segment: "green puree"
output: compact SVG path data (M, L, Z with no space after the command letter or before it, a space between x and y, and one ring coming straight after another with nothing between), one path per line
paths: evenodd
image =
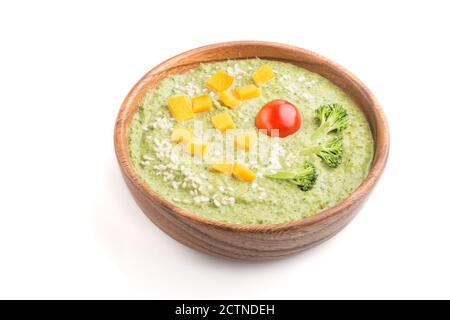
M260 224L279 223L297 220L313 215L336 204L359 186L368 173L373 155L373 140L367 121L355 104L343 91L321 76L290 64L256 59L229 61L202 65L183 74L167 77L147 93L140 105L129 130L129 145L131 160L139 176L156 192L169 201L184 209L210 219L239 224ZM285 99L297 106L301 111L303 121L301 129L293 135L273 140L265 135L260 135L259 148L268 151L266 156L246 164L258 176L254 182L243 182L228 174L213 173L209 169L209 164L200 161L186 152L174 152L183 146L170 143L170 133L177 127L194 128L194 122L201 123L204 130L213 128L210 116L229 111L238 129L255 130L254 117L264 104L275 99ZM314 118L314 110L322 104L339 103L348 111L349 125L342 133L344 145L344 153L341 165L335 169L328 168L316 155L301 155L301 149L312 144L310 138L317 125ZM233 87L252 84L252 73L267 63L276 74L275 78L260 87L261 93L258 98L243 101L239 107L232 110L220 104L216 95L205 88L205 81L218 70L224 70L235 77ZM193 120L177 123L168 110L166 100L173 95L187 95L191 97L209 92L215 106L211 111L197 114ZM317 182L310 191L301 191L297 186L286 181L275 180L264 177L264 173L293 169L303 164L306 159L316 167L318 175ZM208 146L208 157L219 156L218 150L223 147L223 133L218 133L204 138ZM245 151L238 151L238 157L249 157Z

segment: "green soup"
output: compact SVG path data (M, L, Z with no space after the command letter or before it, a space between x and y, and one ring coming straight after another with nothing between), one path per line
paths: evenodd
M169 201L182 208L209 219L238 224L269 224L298 220L315 214L336 204L357 188L367 175L373 156L373 141L370 129L364 116L352 100L340 89L322 76L290 64L257 59L223 61L222 62L202 65L183 74L170 76L161 81L145 95L131 124L129 131L129 152L135 170L150 188ZM202 161L187 152L173 152L178 148L183 148L182 144L175 144L169 141L174 128L191 128L196 136L199 125L205 131L217 133L202 137L202 141L206 143L208 158L214 158L224 146L224 134L214 129L210 117L228 111L238 129L255 130L255 116L263 105L274 99L288 100L300 109L302 117L302 128L294 134L284 138L272 138L266 135L259 135L258 150L266 150L265 156L251 160L246 150L237 150L235 156L244 161L258 177L252 182L241 181L230 174L211 172L208 162ZM347 128L338 134L343 138L344 151L341 165L336 168L329 168L317 155L302 155L301 149L312 144L311 135L318 126L313 113L320 105L338 103L347 110L349 121ZM235 77L232 88L253 83L252 74L264 65L269 65L277 76L260 87L260 97L242 101L239 107L232 109L223 106L215 93L205 87L205 83L217 70L222 70ZM167 98L177 95L193 97L209 93L214 105L211 111L196 114L194 119L177 123L167 108ZM318 176L314 187L308 191L303 191L288 181L269 179L264 173L290 169L300 166L307 160L315 166Z

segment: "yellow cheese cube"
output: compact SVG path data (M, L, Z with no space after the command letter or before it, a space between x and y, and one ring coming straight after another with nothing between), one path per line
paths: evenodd
M188 152L192 155L204 156L206 152L207 147L206 143L200 142L191 141L187 144L186 148L187 152Z
M261 85L275 77L275 74L270 67L271 66L265 65L264 65L252 75L254 81L257 85Z
M251 182L252 181L256 179L256 175L249 169L242 165L238 163L235 163L233 167L233 175L239 179L243 181Z
M192 101L192 108L194 113L203 112L207 111L211 109L213 105L212 101L208 94L204 94L193 98Z
M225 173L232 173L233 165L232 163L222 162L216 162L218 163L213 163L210 168L210 170L214 172Z
M192 130L188 128L178 128L174 129L171 135L171 141L175 143L180 143L189 141L192 137Z
M194 116L190 99L186 96L172 96L174 97L170 97L167 101L168 107L173 117L178 121L182 121L192 119Z
M230 75L223 71L219 70L209 79L207 80L206 85L209 89L216 90L214 91L221 92L227 90L232 84L234 80L234 77L230 76Z
M219 93L219 100L226 106L232 109L233 109L239 106L241 102L236 96L235 94L227 91L224 91Z
M226 112L220 114L218 114L212 117L211 119L213 124L215 128L223 132L230 129L234 129L235 125L230 115Z
M249 85L235 88L234 92L235 92L238 98L242 100L247 99L255 98L259 96L260 95L259 88L252 84L253 85Z
M252 148L256 141L256 134L252 132L243 132L245 133L239 135L235 137L234 142L235 147L241 149L248 151Z

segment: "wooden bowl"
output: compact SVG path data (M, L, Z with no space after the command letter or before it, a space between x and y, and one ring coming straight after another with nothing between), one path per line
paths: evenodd
M288 45L266 42L241 41L216 44L194 49L176 56L158 65L151 70L133 87L121 106L115 126L115 147L118 160L125 182L138 205L153 223L173 238L190 247L208 254L243 260L264 260L275 259L291 255L314 246L330 238L346 226L357 213L382 174L387 160L389 149L389 130L384 114L376 99L365 85L352 74L337 64L313 52ZM168 202L147 186L135 171L129 157L128 142L128 127L144 94L159 81L169 75L184 72L203 63L232 59L254 58L255 57L289 62L324 76L342 89L351 97L364 113L370 125L375 143L375 150L373 164L367 177L358 188L340 203L313 216L298 221L279 224L253 225L242 225L218 222L184 210Z

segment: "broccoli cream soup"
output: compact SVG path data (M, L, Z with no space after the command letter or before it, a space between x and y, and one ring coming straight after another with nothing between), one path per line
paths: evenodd
M360 185L368 173L373 155L373 141L367 121L353 101L340 89L322 76L290 64L256 59L228 61L202 65L185 73L166 77L145 95L129 128L129 152L135 170L150 188L175 205L206 218L235 224L269 224L298 220L315 214L338 203Z

